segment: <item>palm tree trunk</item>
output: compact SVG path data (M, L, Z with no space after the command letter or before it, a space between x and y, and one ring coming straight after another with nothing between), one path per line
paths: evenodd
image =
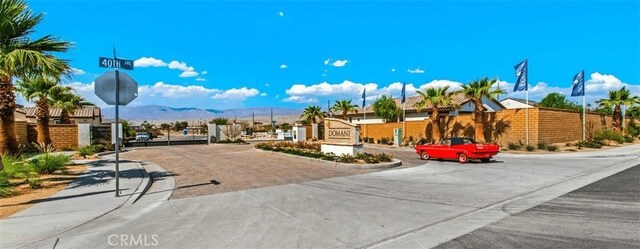
M63 124L71 124L70 116L68 111L66 109L62 108L61 112L61 116L60 123Z
M439 113L437 109L438 108L434 108L432 112L432 129L433 139L433 143L437 143L439 142L441 138L440 129L440 122Z
M481 143L484 143L486 139L485 138L484 133L485 111L482 105L482 101L477 101L474 103L475 107L474 119L475 125L475 140Z
M15 101L14 88L11 82L11 77L7 77L3 78L0 78L0 154L7 154L14 155L19 153L18 145L15 133Z
M621 107L620 105L616 105L614 108L613 114L612 117L612 126L614 131L620 133L621 133L622 129L622 116Z
M342 116L344 120L348 120L347 115L348 111L343 111Z
M51 144L51 139L49 129L49 108L48 103L46 98L43 98L36 103L36 109L37 135L37 142L41 144L45 144L46 145Z

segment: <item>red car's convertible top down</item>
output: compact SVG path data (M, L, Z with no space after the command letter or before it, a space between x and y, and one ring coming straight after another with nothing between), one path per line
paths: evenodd
M489 162L492 157L501 151L497 144L480 144L470 138L458 137L454 137L452 138L443 138L439 144L431 144L419 145L415 147L416 151L424 161L425 160L433 158L442 159L456 159L461 163L465 163L469 160L479 159L483 162Z

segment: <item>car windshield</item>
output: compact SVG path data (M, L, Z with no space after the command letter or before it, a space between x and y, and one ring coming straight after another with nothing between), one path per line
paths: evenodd
M475 144L478 143L474 140L470 138L462 138L462 143L465 144Z

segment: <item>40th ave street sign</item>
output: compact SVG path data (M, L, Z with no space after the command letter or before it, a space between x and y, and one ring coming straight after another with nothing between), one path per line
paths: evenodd
M107 104L110 105L116 105L116 72L112 71L104 73L95 80L95 94ZM119 82L119 98L118 105L126 105L135 99L138 95L138 83L131 77L127 73L123 72L118 72Z
M128 60L113 58L99 57L99 65L100 67L113 68L120 68L129 70L133 70L134 66L134 62L132 60Z

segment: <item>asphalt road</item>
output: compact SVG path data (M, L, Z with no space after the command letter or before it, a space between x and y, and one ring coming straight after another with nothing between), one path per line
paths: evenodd
M169 190L154 190L154 186L136 204L123 207L76 228L31 245L28 248L71 248L100 248L123 247L122 243L110 244L109 237L115 234L138 237L156 238L155 248L425 248L434 247L485 227L491 228L502 220L521 219L518 214L542 204L555 203L557 207L547 212L561 212L562 208L576 208L584 202L604 211L569 215L557 215L557 219L548 216L538 224L523 221L504 227L521 229L525 235L528 228L546 231L538 237L523 237L523 247L553 247L574 244L552 244L564 237L555 237L558 233L580 240L588 239L591 234L600 241L610 242L623 238L625 244L592 244L596 247L636 245L639 238L633 239L633 232L638 226L629 218L618 218L617 213L632 213L637 206L623 200L625 191L635 191L622 187L603 192L600 196L620 196L605 202L587 197L578 200L558 202L551 201L570 192L637 165L640 157L640 145L595 152L536 155L521 155L499 154L494 163L461 164L445 161L429 161L414 167L230 192L176 199L149 200L155 193ZM586 218L591 213L604 220L595 225L585 225L581 230L578 224L589 224ZM572 230L553 230L555 223L575 224ZM544 241L539 244L525 244L527 239ZM494 245L480 244L476 247L500 247ZM586 242L575 245L579 247L593 245ZM519 244L507 244L502 247L520 247ZM494 235L502 232L495 230L488 233ZM225 163L221 157L216 163Z
M593 183L547 202L452 240L437 247L442 249L449 248L640 248L640 166L636 166Z

